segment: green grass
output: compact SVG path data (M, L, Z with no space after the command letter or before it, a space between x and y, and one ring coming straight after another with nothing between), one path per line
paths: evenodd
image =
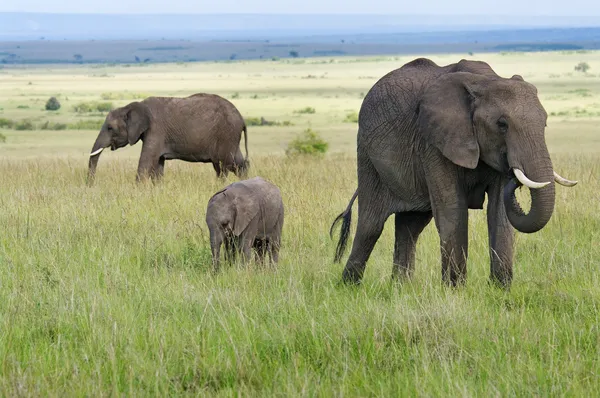
M108 395L299 396L593 396L600 388L599 368L600 248L600 177L598 119L569 115L549 117L547 140L556 171L580 182L575 188L557 187L555 213L547 226L535 235L517 234L513 287L508 293L488 285L489 261L485 211L471 211L468 280L464 289L450 289L442 286L438 235L432 222L418 241L415 279L402 285L391 283L394 217L390 218L367 266L363 285L356 288L339 284L343 264L332 264L335 243L327 236L331 222L346 206L356 187L356 126L343 122L350 109L359 110L361 92L367 92L376 79L402 63L371 61L348 63L341 57L336 63L278 65L254 78L261 63L192 65L173 74L166 66L109 70L116 82L91 78L90 68L11 70L0 90L0 119L72 124L84 120L71 113L73 103L96 101L102 92L121 92L184 95L184 87L201 81L229 98L234 91L244 94L234 101L244 115L263 115L268 120L292 120L297 126L253 126L248 130L251 162L249 177L261 175L280 186L286 209L280 265L275 269L225 267L220 275L211 274L208 233L204 219L207 201L214 192L238 178L216 179L211 165L168 161L161 184L135 184L140 145L102 154L94 187L85 186L87 156L99 129L28 131L1 128L6 140L0 147L0 396L104 396ZM536 84L548 113L569 107L589 108L600 91L598 82L586 86L592 97L568 93L582 87L582 77L547 77L570 69L582 55L592 66L599 53L580 54L527 54L518 57L486 56L503 76L518 73ZM329 144L329 152L321 157L286 157L285 149L298 133L310 128L318 131ZM41 110L45 99L63 89L61 100L66 110L50 115ZM307 104L314 104L317 114L294 115ZM435 60L446 64L462 57L447 55ZM319 76L328 71L328 79L300 79L310 73ZM79 81L71 88L62 79ZM562 94L568 99L544 100ZM35 105L27 109L17 108L24 103ZM266 99L250 99L255 92Z

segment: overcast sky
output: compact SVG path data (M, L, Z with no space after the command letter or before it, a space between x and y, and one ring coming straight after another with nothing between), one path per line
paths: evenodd
M404 14L451 15L509 15L513 14L535 16L600 16L600 1L596 0L504 0L500 1L470 0L320 0L141 0L60 0L55 1L43 0L2 0L0 4L0 11L72 13L181 13L185 14L196 13L334 13Z

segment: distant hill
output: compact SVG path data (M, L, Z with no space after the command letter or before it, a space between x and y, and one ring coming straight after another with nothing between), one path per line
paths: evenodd
M523 18L489 17L477 19L472 17L399 16L313 15L127 15L0 13L0 62L6 64L189 62L198 61L308 57L321 56L444 53L465 53L566 50L571 51L600 49L600 18L535 18L528 21ZM485 25L473 24L473 20L485 20Z

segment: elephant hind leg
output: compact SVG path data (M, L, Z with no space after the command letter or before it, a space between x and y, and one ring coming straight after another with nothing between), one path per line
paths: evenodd
M389 214L376 210L374 206L366 208L366 210L364 205L359 208L359 213L356 234L353 243L351 253L347 261L342 277L344 282L349 283L360 283L368 260L377 241L381 235L386 220Z
M432 212L403 212L395 214L395 239L393 263L394 263L392 275L395 279L399 279L411 277L414 271L416 244L419 236L432 219Z

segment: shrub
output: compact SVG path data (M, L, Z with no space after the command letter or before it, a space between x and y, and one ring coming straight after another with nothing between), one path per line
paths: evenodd
M75 123L69 124L68 127L69 130L99 130L102 126L104 122L104 120L100 119L96 119L98 120L80 120Z
M6 142L6 136L0 133L0 143L2 143Z
M267 120L263 117L257 118L259 117L250 117L244 119L247 126L292 126L293 124L292 122L288 121L278 122L280 121L271 121Z
M73 110L78 113L88 113L96 111L101 113L108 112L114 109L112 102L97 102L91 101L93 102L82 102L74 105Z
M240 98L240 94L237 92L236 92L230 97L233 99L235 99Z
M46 103L45 105L45 109L48 111L56 111L60 109L61 105L57 98L55 97L50 97Z
M66 130L68 126L68 125L64 123L50 123L49 121L45 121L40 127L41 130Z
M301 114L312 114L316 113L316 112L315 108L311 107L307 107L294 111L294 113Z
M31 108L27 105L19 105L18 104L17 109L28 109Z
M296 58L300 55L299 54L297 51L290 51L289 54L291 57Z
M14 121L4 118L0 118L0 128L3 128L8 129L13 128L14 124Z
M575 71L580 71L584 73L586 73L590 68L589 64L585 62L579 62L574 68Z
M138 99L142 99L146 98L150 96L150 94L139 92L130 92L124 91L126 92L106 92L101 94L101 99L106 101L109 100L119 100Z
M325 153L328 149L329 144L321 137L319 133L309 128L289 143L285 153L289 156L292 155L320 155Z
M96 109L100 112L110 112L113 108L113 104L110 102L105 102L103 103L98 103L96 107Z
M356 112L352 112L347 114L345 119L344 122L349 123L358 123L359 117L358 113Z
M27 119L24 119L14 124L14 128L17 130L22 130L20 131L27 130L34 130L35 128L35 126L32 121L31 121Z

